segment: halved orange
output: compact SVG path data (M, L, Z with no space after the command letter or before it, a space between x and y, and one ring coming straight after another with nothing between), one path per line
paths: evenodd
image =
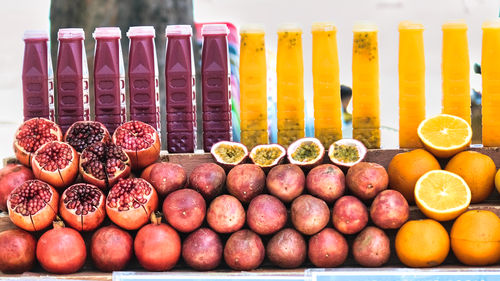
M443 170L433 170L426 173L420 177L415 186L414 194L416 203L421 212L428 217L440 221L446 221L454 219L467 210L471 200L471 192L465 180L456 174Z
M470 125L463 119L456 116L445 114L441 114L422 121L419 126L417 132L420 139L427 150L437 157L442 158L448 158L465 149L470 144L472 136L472 130Z

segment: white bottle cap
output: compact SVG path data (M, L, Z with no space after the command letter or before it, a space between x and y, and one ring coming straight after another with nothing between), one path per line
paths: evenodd
M202 36L207 35L227 35L229 34L229 30L226 24L204 24L201 31Z
M97 39L102 38L116 38L121 39L121 31L119 27L97 27L94 32L93 34L93 38Z
M130 27L127 33L127 36L130 37L155 37L155 30L153 26L134 26Z
M321 32L336 31L336 27L333 23L329 22L316 22L312 24L311 31L314 32Z
M185 36L187 35L192 36L192 27L189 25L168 25L165 30L165 36Z
M242 25L240 29L240 34L243 33L264 33L265 31L264 26L261 24L245 24L247 25Z
M30 39L44 39L48 40L49 37L48 36L47 32L43 30L26 30L24 33L23 40Z
M85 34L83 29L81 28L60 28L58 32L58 39L85 39Z

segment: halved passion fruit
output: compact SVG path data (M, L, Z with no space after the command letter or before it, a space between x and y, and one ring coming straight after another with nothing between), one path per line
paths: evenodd
M248 155L248 150L245 145L237 142L225 141L220 141L213 145L210 152L211 152L212 156L217 163L226 169L230 169L235 166L239 164L244 163Z
M328 155L331 161L336 165L341 167L348 168L364 160L366 155L367 149L363 143L357 140L353 139L342 139L333 143L329 148Z
M258 145L253 148L250 153L249 157L253 163L261 167L266 173L273 167L282 163L286 155L286 151L284 147L278 144L261 144L263 145Z
M291 164L295 164L305 169L311 169L318 165L322 163L325 151L324 147L319 139L310 137L309 137L299 139L294 142L288 147L287 154L288 159Z

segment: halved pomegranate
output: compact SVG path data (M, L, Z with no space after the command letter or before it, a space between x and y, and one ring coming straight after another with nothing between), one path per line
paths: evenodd
M112 139L115 144L122 147L129 157L131 161L131 166L133 170L139 170L157 161L159 157L161 146L158 133L152 126L140 121L130 121L123 124L116 129L113 135Z
M106 201L106 212L111 220L116 224L124 229L133 230L138 229L149 221L152 212L156 210L158 206L158 196L153 186L145 180L141 178L131 178L127 179L121 179L109 191Z
M319 139L310 137L306 137L297 140L290 145L287 150L287 158L291 164L295 164L306 170L311 169L318 165L322 163L325 151L324 147Z
M78 154L74 148L67 143L59 141L52 141L41 146L35 153L32 159L32 164L33 172L36 178L46 182L59 189L63 189L73 183L78 174L78 165L79 159Z
M80 231L90 231L96 229L103 221L106 215L105 212L105 195L99 188L93 185L84 183L79 183L71 186L66 189L61 196L59 208L60 214L64 221L70 226Z
M31 166L31 159L36 150L44 144L53 141L62 141L62 132L60 128L56 123L44 118L34 118L26 121L19 127L15 134L14 145L14 150L16 157L19 161L22 164L29 167Z
M332 144L329 149L328 155L333 164L341 167L348 168L364 160L366 155L367 149L363 143L357 140L353 139L340 139Z
M131 170L130 165L130 159L120 146L118 146L110 142L97 142L87 147L81 154L79 162L79 170L82 177L85 182L95 185L103 190L107 190L112 186L117 183L120 178L125 178L129 176Z
M278 165L282 163L286 155L286 149L282 146L278 144L261 144L263 145L258 145L253 148L250 153L249 157L253 163L261 167L266 173L273 167Z
M97 142L105 141L110 140L110 135L108 131L105 126L101 123L96 121L78 121L72 124L64 135L64 141L70 144L78 153L82 153L85 148Z
M248 150L245 145L237 142L225 141L221 141L214 144L211 149L210 152L214 160L224 168L226 169L230 169L235 166L245 161L248 155Z
M28 180L12 191L7 200L7 206L10 219L16 226L29 231L36 231L41 230L49 226L56 217L58 210L59 195L53 187L46 183L39 180Z

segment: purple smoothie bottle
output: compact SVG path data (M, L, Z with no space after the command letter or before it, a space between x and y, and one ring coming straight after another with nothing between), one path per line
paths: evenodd
M89 107L89 78L86 54L84 47L84 41L85 35L83 29L79 28L66 28L59 29L58 36L59 43L58 50L58 56L56 77L57 79L57 114L56 119L64 133L75 121L88 120L90 116Z
M154 127L160 134L160 119L159 96L159 89L158 70L156 53L154 40L155 36L155 31L153 26L136 26L130 28L127 34L130 40L129 49L129 57L128 72L130 96L130 119L144 122Z
M192 30L191 25L171 25L166 27L166 56L165 67L166 89L167 135L167 150L172 153L190 153L194 152L196 144L196 105L195 82L195 75L193 53L191 42Z
M37 117L43 117L55 122L54 95L54 81L52 64L50 52L48 45L48 36L45 31L31 30L27 30L24 34L25 49L24 50L22 75L23 93L23 109L24 121Z
M120 41L121 37L121 32L119 27L98 27L93 34L95 40L94 69L95 116L95 120L104 124L111 134L115 131L115 129L126 121L125 83L125 72Z
M207 24L202 27L203 44L202 51L202 91L203 133L203 145L204 151L209 152L213 144L223 140L231 140L232 136L231 119L231 111L230 74L227 37L229 30L225 24Z

